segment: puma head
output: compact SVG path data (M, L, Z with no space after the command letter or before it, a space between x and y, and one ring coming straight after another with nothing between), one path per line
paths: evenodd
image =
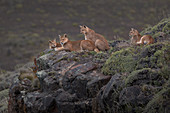
M54 49L52 48L56 48L57 44L56 39L52 40L49 40L49 48Z
M65 34L62 36L59 35L60 41L60 43L62 46L69 41L68 40L67 34Z
M80 24L80 33L84 34L88 34L86 33L90 30L89 29L88 27L84 25L82 27Z
M129 35L131 37L136 36L140 33L136 30L137 29L131 28L131 32L130 30Z

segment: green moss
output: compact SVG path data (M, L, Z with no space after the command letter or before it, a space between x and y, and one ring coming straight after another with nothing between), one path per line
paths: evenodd
M109 50L109 54L110 54L116 51L116 48L112 47L111 46Z
M7 72L6 70L2 69L0 69L0 78L1 76L2 75Z
M70 59L77 62L81 60L80 59L79 57L75 57L72 59Z
M159 32L155 33L152 37L155 39L160 36L162 32Z
M140 58L137 62L136 69L149 68L149 57L148 56L144 58Z
M107 54L101 51L96 54L95 55L96 58L104 58Z
M157 50L151 58L151 64L153 67L156 63L157 67L162 67L163 66L165 62L165 58L163 57L164 51L162 50L158 50L158 52Z
M154 96L152 100L147 104L145 108L144 113L157 113L155 112L160 113L166 113L164 112L168 111L168 107L169 105L167 103L168 100L170 100L170 98L167 96L170 95L170 88L168 87L166 88L164 88Z
M0 99L2 99L6 97L8 97L9 89L5 89L5 90L0 91Z
M131 84L135 81L139 79L140 81L140 79L144 79L148 76L150 76L153 72L154 74L157 73L153 71L149 68L142 68L144 69L133 71L125 80L125 85L130 84ZM141 75L141 76L140 77L140 75Z
M167 42L167 44L165 43L154 43L156 44L149 45L144 48L143 49L140 53L137 63L136 69L149 68L161 68L169 62L166 62L170 60L170 58L169 60L170 54L169 56L170 53L168 53L169 48L170 50L170 46L169 46Z
M67 60L68 58L68 56L66 55L56 61L55 63L57 63L63 60Z
M89 53L88 51L89 55L93 55L98 54L94 51L89 51Z
M107 75L114 75L116 73L128 72L128 73L133 71L135 69L136 65L136 60L134 58L135 54L134 56L134 49L132 48L126 48L128 49L123 49L119 51L117 51L111 55L111 57L107 60L102 69L102 72Z
M88 54L84 54L84 55L81 56L83 57L88 57Z
M155 60L157 67L161 67L165 66L166 63L167 65L170 60L170 51L169 53L170 47L168 43L167 43L165 44L164 44L161 50L157 50L153 55L153 59L155 57L157 61L156 62ZM156 65L154 64L153 64L151 65Z
M155 37L156 34L159 35L156 33L163 32L166 34L169 34L170 32L170 18L166 18L162 20L159 22L159 23L152 27L149 27L145 29L140 33L141 35L148 34L149 34L155 38L156 36Z
M169 73L170 75L170 67L167 66L169 65L164 65L166 66L163 66L161 70L160 69L159 73L163 78L168 79L170 78L169 75L170 77Z
M153 27L149 26L143 30L140 34L143 35L146 33L151 31L153 29L151 28Z
M0 91L0 112L3 113L7 113L8 109L8 97L9 89L5 89L5 90Z
M167 34L170 34L170 22L169 22L163 27L162 31Z

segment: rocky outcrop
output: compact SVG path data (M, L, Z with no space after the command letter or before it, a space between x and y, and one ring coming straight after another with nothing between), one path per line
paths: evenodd
M83 52L68 52L64 51L58 52L46 50L37 57L38 72L36 74L40 82L40 89L32 89L32 83L29 79L17 80L11 85L9 92L9 102L8 107L9 113L115 113L152 113L159 112L157 113L169 112L170 98L169 74L170 72L170 48L168 40L146 46L140 46L136 47L130 46L127 41L110 41L111 50L104 52L100 52L98 53L85 51ZM169 39L169 37L164 37L165 39Z
M57 53L53 51L49 53L45 51L44 55L40 56L37 60L38 67L39 71L37 72L37 76L40 81L41 89L31 92L33 91L28 90L30 87L29 83L23 83L23 81L19 81L11 86L10 92L9 109L10 113L19 112L23 113L26 112L34 113L43 112L73 113L88 112L88 113L92 112L92 100L96 95L97 92L110 80L110 76L106 76L102 74L99 70L100 66L105 58L106 61L107 57L101 53L97 54L93 52L80 52L82 53L66 52L64 51Z

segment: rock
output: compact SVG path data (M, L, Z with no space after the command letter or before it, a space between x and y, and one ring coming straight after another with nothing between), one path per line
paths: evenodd
M133 109L132 107L131 111L132 110L131 112L135 111L137 108L136 109L137 106L146 105L148 103L152 96L145 96L143 92L142 92L140 87L138 86L133 86L125 88L120 92L119 99L120 106L124 107L122 106L128 107L129 104L131 106L136 108Z
M41 90L36 90L32 91L28 90L29 82L26 81L22 84L19 82L15 84L11 88L10 94L15 96L10 96L10 102L14 104L18 103L15 107L10 104L9 108L11 112L16 109L20 112L36 113L40 112L61 113L61 112L68 113L76 113L85 112L92 113L92 100L100 89L102 87L110 80L110 76L103 75L102 73L97 70L98 66L101 62L97 63L91 59L101 57L100 55L98 56L86 52L78 53L67 52L63 51L57 53L51 52L37 58L37 64L39 68L38 72L36 74L40 82ZM16 96L15 92L18 92Z
M79 64L72 67L67 73L67 74L71 76L71 75L75 75L84 74L97 68L97 65L92 62L88 62L84 64Z
M107 111L117 111L118 108L116 107L117 103L116 104L115 100L118 100L119 96L118 91L119 93L119 88L120 90L122 86L123 86L121 82L120 83L121 79L121 75L119 74L115 74L106 85L102 87L100 91L98 91L97 96L93 99L93 103L92 110L93 108L93 113L107 113Z
M48 64L48 59L50 58L51 54L49 53L50 54L46 54L42 56L41 56L37 59L35 60L37 60L38 68L39 69L44 70L42 69L47 69L51 66Z

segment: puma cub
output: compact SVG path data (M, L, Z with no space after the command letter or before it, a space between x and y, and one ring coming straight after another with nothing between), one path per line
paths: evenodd
M129 35L131 38L131 44L136 45L143 44L141 45L146 44L148 44L146 45L154 43L154 39L149 35L147 35L141 36L139 32L135 29L131 28L131 32L130 30Z
M63 46L59 48L58 49L57 51L63 50L78 51L86 50L99 52L99 51L95 46L93 42L89 40L85 40L71 41L69 40L66 34L65 34L62 36L59 35L60 40L60 44Z
M49 40L49 49L54 49L56 51L60 46L61 48L61 44L56 42L56 39L52 40Z
M96 48L97 48L102 51L109 50L109 48L110 50L109 45L107 41L104 37L104 36L101 35L97 33L93 30L86 26L85 25L83 26L80 25L80 33L84 34L85 38L85 40L90 40L94 42Z

